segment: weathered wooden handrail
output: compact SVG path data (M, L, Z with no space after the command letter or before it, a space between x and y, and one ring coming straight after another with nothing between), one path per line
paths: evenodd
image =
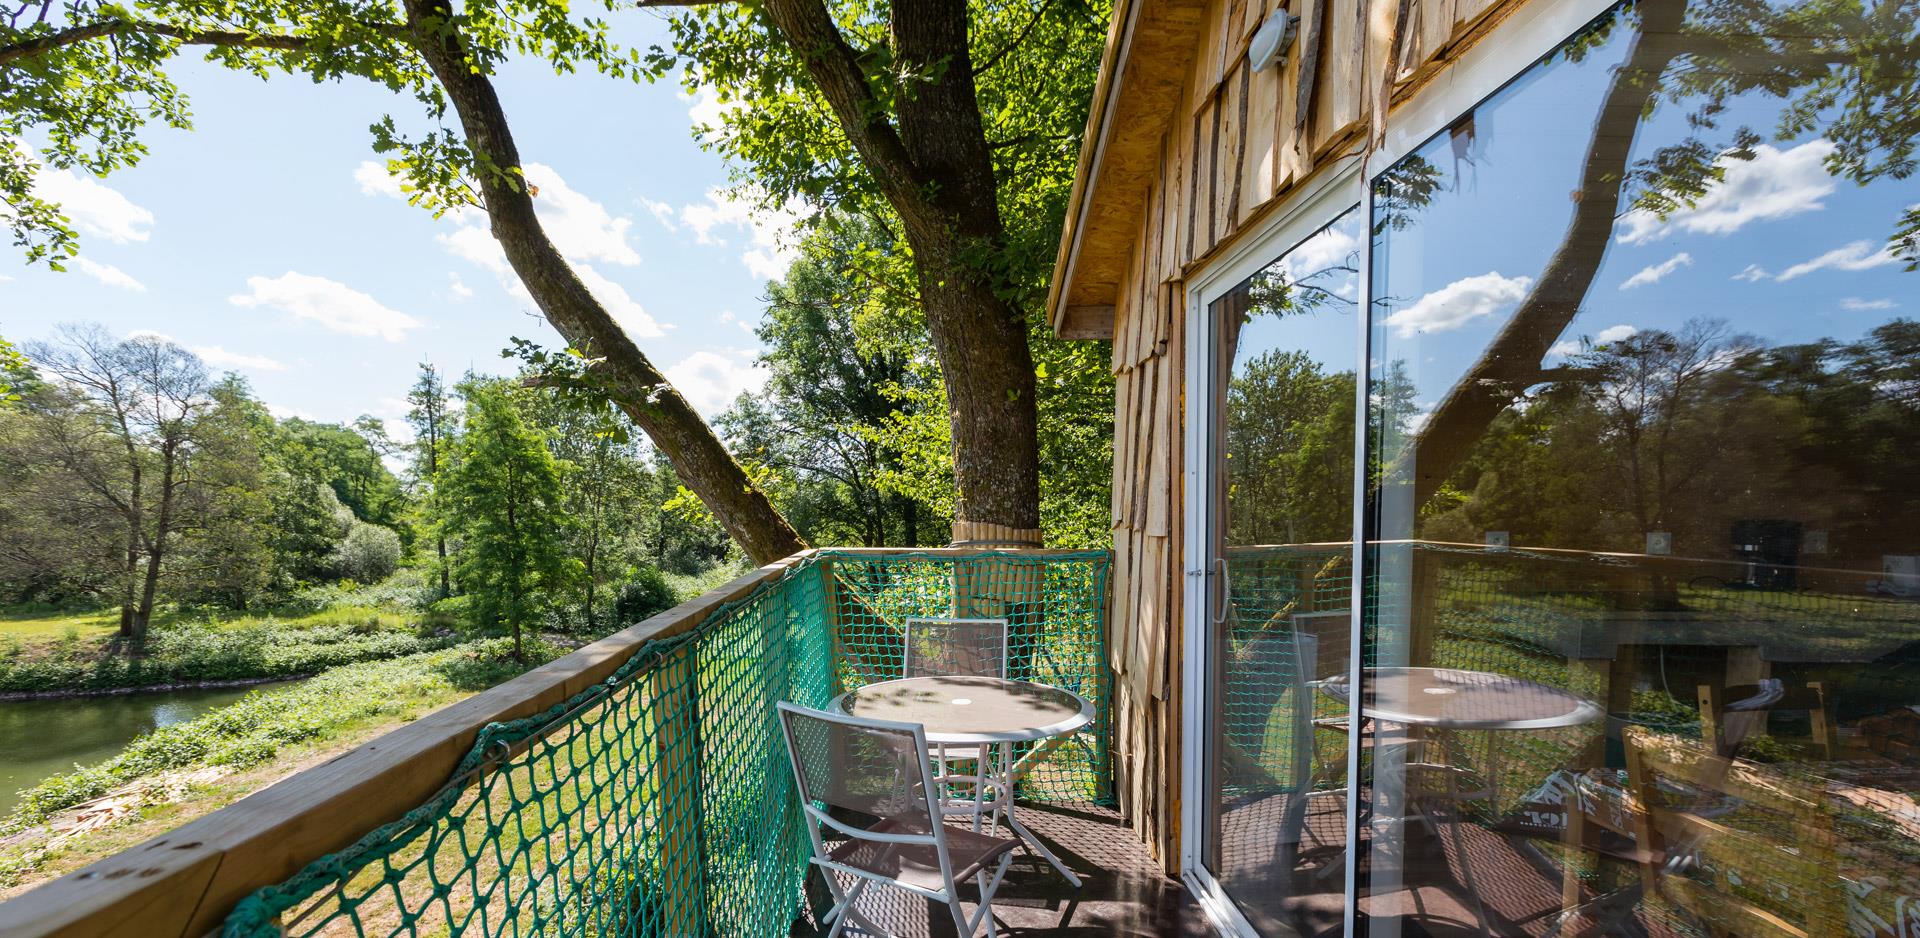
M444 784L484 726L537 714L607 678L648 641L684 633L813 554L807 551L750 572L725 585L506 682L451 705L167 833L68 874L0 904L0 935L90 938L198 936L216 929L235 903L255 889L284 880L317 857L344 848L368 830L393 821L435 793Z

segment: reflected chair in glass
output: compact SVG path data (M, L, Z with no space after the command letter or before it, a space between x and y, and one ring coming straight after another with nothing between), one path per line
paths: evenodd
M1694 740L1630 725L1624 731L1636 842L1640 845L1643 909L1657 896L1714 933L1764 938L1821 938L1849 933L1847 885L1840 874L1834 821L1819 783L1745 760L1717 755Z
M906 619L903 645L902 678L969 675L1007 679L1009 622L999 618L919 618ZM942 744L935 748L934 759L943 809L947 814L972 816L976 832L981 829L983 821L996 829L1009 792L997 791L988 765L994 754L991 746L953 746Z
M984 922L987 935L997 935L990 905L1019 840L985 835L944 824L921 725L862 719L779 702L777 707L812 847L811 863L820 868L835 904L821 921L833 925L828 938L837 938L851 920L875 935L888 934L855 906L872 884L883 884L948 905L960 936L972 936ZM971 917L963 909L957 884L973 879L979 890L979 906ZM850 889L839 877L851 877Z
M1809 754L1825 762L1841 757L1833 705L1822 681L1790 686L1779 678L1764 678L1755 684L1722 686L1714 684L1699 684L1697 691L1704 740L1713 740L1715 754L1730 757L1739 755L1742 745L1757 732L1766 732L1770 715L1779 711L1807 713L1810 729Z

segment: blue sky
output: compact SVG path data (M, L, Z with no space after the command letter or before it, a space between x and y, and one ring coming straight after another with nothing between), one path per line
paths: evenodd
M1865 186L1831 175L1824 159L1836 148L1817 128L1788 140L1773 139L1783 103L1777 98L1753 94L1734 100L1707 141L1726 139L1743 124L1765 137L1751 160L1722 159L1727 174L1696 203L1664 220L1639 210L1622 213L1579 314L1548 357L1549 365L1578 350L1581 338L1604 343L1643 329L1676 329L1692 318L1717 319L1764 345L1855 339L1893 318L1920 316L1920 274L1906 272L1885 247L1904 208L1920 202L1920 179L1882 179ZM1430 409L1497 332L1563 240L1580 186L1580 170L1596 113L1629 34L1618 30L1606 46L1579 62L1557 61L1528 75L1474 111L1471 139L1461 146L1444 134L1418 151L1442 171L1443 187L1410 228L1388 232L1375 256L1376 294L1386 300L1385 316L1376 320L1375 361L1404 361L1417 389L1416 407ZM1633 158L1639 160L1686 137L1688 109L1666 102L1636 134Z
M558 339L510 274L480 217L441 218L404 204L369 145L368 124L391 112L403 128L419 124L418 105L360 81L318 86L300 77L262 82L188 59L173 74L193 102L194 131L153 130L146 138L152 152L137 168L101 180L53 171L42 182L43 193L62 200L83 233L82 255L64 274L22 264L17 251L0 255L0 334L16 342L49 337L59 322L99 321L116 333L159 332L198 352L217 369L240 372L277 412L337 422L368 413L398 425L418 361L429 360L449 372L509 370L498 354L514 335L558 346ZM529 64L508 66L497 80L550 233L642 347L709 416L760 380L753 333L766 283L784 268L791 217L752 217L745 206L722 197L729 175L719 156L699 149L690 128L718 120L711 96L688 100L676 82L638 85ZM664 32L661 19L631 13L618 19L623 44L645 47Z

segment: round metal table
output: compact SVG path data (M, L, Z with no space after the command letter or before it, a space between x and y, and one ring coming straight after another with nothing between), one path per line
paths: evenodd
M1362 699L1361 716L1391 723L1463 730L1531 730L1570 727L1595 722L1605 714L1598 705L1563 689L1507 675L1448 668L1376 667L1363 669L1368 691ZM1340 703L1349 703L1351 698L1345 674L1318 683L1321 691Z
M1005 820L1015 835L1077 887L1082 882L1016 818L1012 796L1016 766L1012 758L1012 744L1065 736L1092 724L1096 714L1091 702L1069 691L1047 685L982 676L929 676L878 682L841 694L831 702L830 708L859 718L921 724L926 741L940 750L933 756L945 764L947 747L967 748L969 753L955 758L977 759L977 773L966 778L973 783L975 798L956 808L943 801L943 811L972 814L977 830L983 816Z
M1467 889L1474 899L1482 935L1488 935L1488 919L1458 825L1464 823L1457 805L1481 797L1498 804L1499 772L1493 742L1494 732L1554 729L1578 726L1598 721L1606 715L1601 706L1563 689L1509 675L1460 669L1417 667L1370 667L1362 670L1366 686L1358 717L1405 726L1429 727L1446 732L1441 739L1452 760L1462 755L1453 742L1455 731L1486 733L1486 776L1483 790L1461 791L1457 782L1464 769L1453 764L1427 764L1447 782L1446 798L1452 815L1448 825ZM1409 765L1401 745L1376 747L1375 775L1402 776ZM1315 683L1320 692L1341 703L1350 705L1352 696L1346 674ZM1391 811L1386 821L1393 825L1407 818L1409 808L1403 804L1395 817ZM1376 823L1371 799L1363 812L1369 825ZM1375 800L1383 798L1376 788Z

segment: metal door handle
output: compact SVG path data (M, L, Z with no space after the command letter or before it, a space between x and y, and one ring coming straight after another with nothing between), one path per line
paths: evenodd
M1226 623L1230 596L1228 584L1228 576L1224 558L1215 557L1211 565L1211 571L1216 577L1217 584L1214 588L1215 608L1210 614L1212 624L1219 625Z

